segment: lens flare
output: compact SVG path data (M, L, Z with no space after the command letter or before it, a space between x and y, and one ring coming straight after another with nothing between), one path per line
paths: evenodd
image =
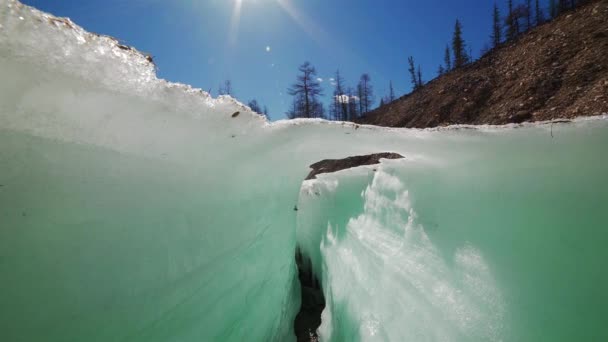
M235 46L238 40L238 33L240 21L242 6L242 0L235 0L234 2L234 6L231 21L231 26L230 31L229 42L231 46Z

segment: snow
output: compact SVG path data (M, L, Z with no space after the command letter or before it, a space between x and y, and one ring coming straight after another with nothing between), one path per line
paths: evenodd
M602 270L606 259L608 186L607 175L608 117L583 118L572 123L474 127L466 126L424 130L392 129L316 120L295 120L270 123L230 97L213 98L198 89L157 79L154 65L138 50L121 48L117 39L88 33L73 22L46 14L11 0L0 0L0 272L0 338L7 341L294 341L293 320L301 302L294 258L296 243L311 260L328 302L319 331L322 341L606 340L601 308L608 304L605 294L608 277ZM303 182L311 164L318 160L393 151L407 158L320 176L315 180Z

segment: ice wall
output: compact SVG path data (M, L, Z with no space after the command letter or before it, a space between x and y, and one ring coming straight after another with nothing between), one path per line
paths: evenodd
M513 130L440 132L441 139L452 140L457 135L452 156L386 161L383 165L344 171L305 182L300 192L297 239L321 277L328 306L323 313L320 333L323 341L539 341L603 340L607 337L602 323L608 278L602 266L606 259L605 245L608 235L604 206L608 201L607 161L599 156L607 141L605 122L581 123L563 127L551 138L550 127L533 127ZM436 143L430 142L420 150L425 150Z
M145 56L111 38L87 33L71 21L56 18L9 0L0 0L0 299L0 339L10 341L293 341L292 323L300 301L293 253L298 242L322 279L328 304L320 331L323 340L461 341L482 340L605 340L603 325L607 278L602 266L605 260L607 183L608 162L603 157L608 141L608 120L600 117L568 124L426 130L385 129L309 120L269 123L228 97L213 99L203 91L157 79L152 65ZM309 165L317 160L393 150L407 159L329 175L302 184Z

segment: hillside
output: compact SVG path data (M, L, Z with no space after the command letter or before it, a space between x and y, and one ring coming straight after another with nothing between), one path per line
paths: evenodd
M394 127L431 127L455 124L502 124L596 115L608 113L608 0L593 2L561 16L524 34L516 41L504 44L488 53L479 60L463 68L455 70L428 83L421 89L373 111L357 121L361 123Z

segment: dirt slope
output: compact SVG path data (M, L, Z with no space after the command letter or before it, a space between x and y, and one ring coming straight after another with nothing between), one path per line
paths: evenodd
M599 0L590 3L536 28L523 35L517 40L504 45L492 51L479 60L461 69L453 71L432 81L419 90L373 111L356 122L367 124L395 127L431 127L455 124L499 124L549 120L556 118L570 118L608 113L608 0Z

